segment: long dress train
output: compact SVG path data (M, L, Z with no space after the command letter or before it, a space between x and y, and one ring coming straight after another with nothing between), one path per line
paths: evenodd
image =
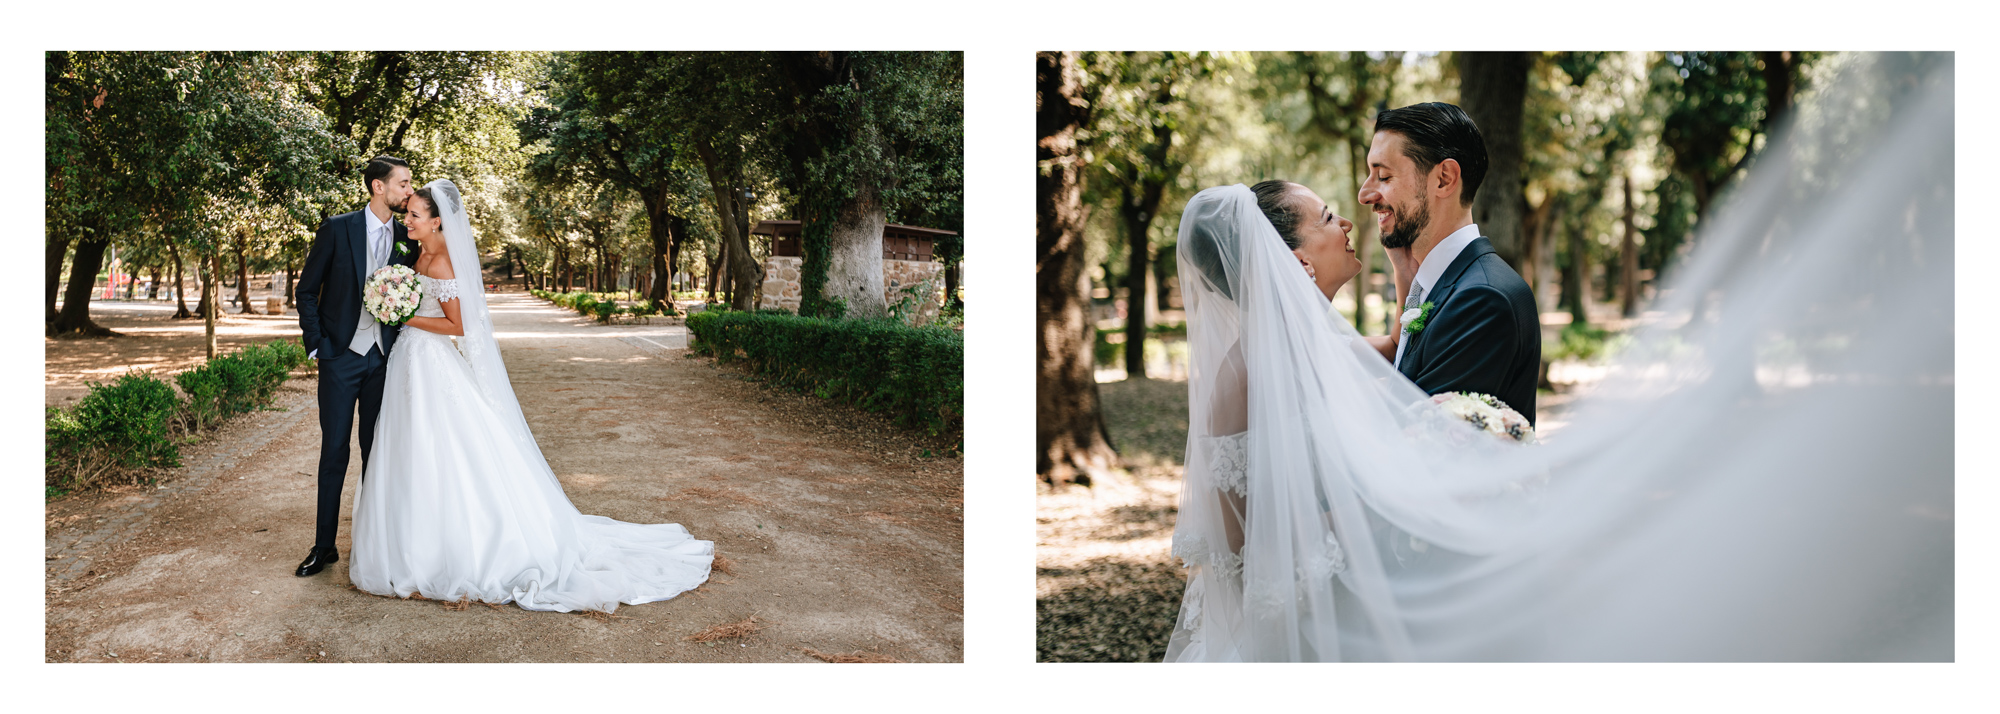
M514 602L526 610L615 610L618 603L637 604L669 599L706 581L713 556L713 542L695 539L679 524L635 524L581 513L565 495L524 425L510 423L509 415L487 404L467 359L450 336L406 328L390 358L373 456L354 505L351 581L362 590L379 595L454 600L464 597L491 603ZM443 317L437 297L455 298L459 281L424 278L425 296L417 315Z

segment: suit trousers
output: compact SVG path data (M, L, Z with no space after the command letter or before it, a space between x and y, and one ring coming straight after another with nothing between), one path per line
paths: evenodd
M350 462L349 446L358 404L360 420L360 446L364 476L372 446L375 427L382 402L387 360L379 347L372 345L365 356L342 348L335 357L319 361L318 402L322 441L318 472L318 489L315 549L331 552L335 546L344 478Z

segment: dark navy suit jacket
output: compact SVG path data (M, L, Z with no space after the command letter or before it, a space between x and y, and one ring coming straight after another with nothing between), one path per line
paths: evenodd
M362 289L366 279L368 249L364 209L328 218L317 231L296 286L296 300L304 344L308 350L317 350L318 359L328 359L346 352L357 328L362 307ZM385 265L414 266L421 244L408 238L406 226L392 220L393 230L391 253ZM383 329L382 340L384 356L392 347L399 330Z
M1533 422L1541 345L1539 316L1533 294L1520 276L1497 255L1488 238L1479 237L1467 245L1441 275L1424 300L1435 304L1434 312L1420 333L1402 336L1406 342L1398 369L1429 394L1463 391L1492 394Z

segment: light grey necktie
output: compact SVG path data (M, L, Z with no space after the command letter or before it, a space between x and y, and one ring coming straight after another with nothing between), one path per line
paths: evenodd
M386 265L389 249L389 236L392 230L390 224L385 224L376 231L377 235L371 247L371 275Z
M349 349L357 354L365 355L370 347L381 347L380 331L376 321L364 306L361 313L354 336L350 342ZM363 283L385 264L388 248L386 239L392 229L390 225L386 224L375 230L369 242L368 271Z
M1415 309L1422 305L1424 290L1423 286L1413 281L1411 285L1411 292L1405 304L1405 310ZM1393 365L1399 368L1401 359L1409 341L1410 336L1407 330L1407 322L1404 326L1405 332L1399 338L1397 346L1396 357Z

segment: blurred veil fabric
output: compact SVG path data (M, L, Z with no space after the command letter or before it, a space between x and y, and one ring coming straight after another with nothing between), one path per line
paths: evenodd
M1178 256L1190 325L1190 415L1185 477L1173 547L1190 575L1167 655L1168 661L1782 661L1953 660L1954 99L1951 54L1855 55L1820 94L1796 108L1734 193L1714 210L1606 379L1571 411L1570 425L1544 444L1515 446L1444 418L1344 321L1328 319L1328 306L1242 185L1206 189L1189 201L1181 221Z
M452 337L413 328L404 330L390 356L374 453L355 501L350 580L363 591L386 596L513 603L530 610L613 612L618 605L663 601L702 584L711 572L713 543L696 539L679 524L637 524L581 513L568 498L541 452L518 403L495 340L475 238L458 188L447 179L430 183L455 278L441 282L425 276L426 294L417 315L443 317L438 299L455 285L464 335Z

